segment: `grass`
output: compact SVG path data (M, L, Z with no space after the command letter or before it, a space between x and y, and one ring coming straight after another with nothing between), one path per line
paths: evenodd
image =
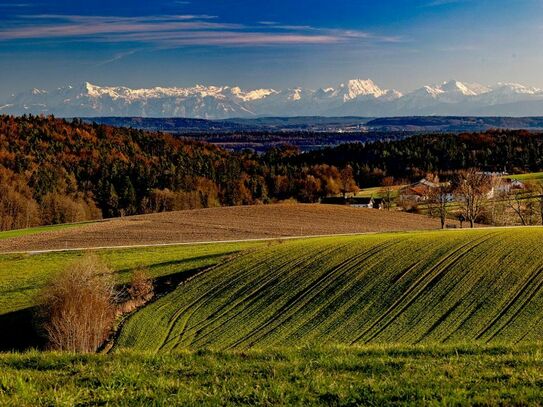
M192 270L215 265L229 256L241 251L262 245L258 242L252 243L239 243L179 246L147 248L104 250L96 252L107 265L117 273L119 284L129 281L132 271L141 265L148 268L152 278L180 273ZM0 315L24 309L35 305L35 297L37 293L55 274L64 269L77 259L84 255L84 252L56 252L58 253L0 255Z
M512 343L537 341L543 337L543 246L543 228L519 228L403 233L314 239L288 242L250 252L199 276L138 312L126 322L117 344L117 350L125 348L154 352L168 352L184 349L240 349L285 346L336 344L352 345L396 343L403 344L432 343Z
M364 188L359 191L354 195L357 197L372 198L383 198L384 194L384 189L380 186L378 187L374 187ZM395 199L395 198L399 197L400 190L407 185L401 185L397 186L392 186L391 197Z
M19 229L7 231L0 232L0 240L19 237L36 234L39 233L48 232L67 229L81 226L86 224L95 223L90 221L88 222L77 223L69 224L63 224L47 226L43 226L23 229Z
M127 352L111 355L78 355L36 352L0 355L0 404L5 406L96 405L128 406L133 405L336 405L340 406L373 405L539 405L543 397L543 354L541 345L531 344L519 346L421 346L305 347L243 351L187 351L156 355Z
M536 173L528 173L524 174L508 175L503 177L505 178L509 178L518 180L523 181L537 181L542 182L543 180L543 172L538 172Z

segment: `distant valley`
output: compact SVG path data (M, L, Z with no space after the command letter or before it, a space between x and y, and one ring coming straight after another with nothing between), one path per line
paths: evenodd
M152 131L161 131L180 134L201 133L258 132L284 132L347 133L382 132L446 132L485 131L491 129L512 129L543 130L543 117L489 117L435 116L414 116L373 118L352 116L338 117L301 116L299 117L265 117L249 119L238 118L234 119L213 120L182 118L111 117L89 117L84 121L120 127L129 127Z

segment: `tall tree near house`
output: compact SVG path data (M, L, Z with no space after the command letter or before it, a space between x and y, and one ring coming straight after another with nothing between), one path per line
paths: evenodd
M431 215L439 217L441 224L441 228L444 229L445 228L448 211L449 195L451 191L451 187L449 183L443 184L439 183L439 180L434 180L438 186L429 190L428 204Z
M507 206L513 210L517 216L522 226L526 226L528 223L528 214L525 209L525 204L526 196L523 191L515 191L506 195L505 199Z
M488 202L490 192L492 191L492 177L486 175L481 172L474 169L469 169L458 173L456 181L456 193L460 199L460 203L464 217L470 223L470 227L474 228L475 223L481 216Z
M358 187L354 180L353 171L352 167L349 165L345 167L340 171L340 190L345 199L349 193L354 193L358 191Z
M543 225L543 183L539 182L535 182L531 185L533 186L533 191L539 205L539 209L540 215L541 224Z
M381 194L382 196L385 209L390 210L392 206L393 198L393 193L394 189L395 181L394 177L390 176L384 178L381 184L382 188L381 189Z
M537 183L527 182L524 184L524 188L505 191L500 195L500 200L505 203L505 206L513 211L517 217L519 222L523 226L535 224L536 210L536 204L539 200L540 211L542 203L539 195Z

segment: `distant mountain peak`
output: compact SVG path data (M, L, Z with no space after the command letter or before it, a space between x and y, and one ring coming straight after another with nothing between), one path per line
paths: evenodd
M343 97L343 101L347 101L355 99L361 96L372 96L377 98L385 95L387 91L382 89L378 86L370 79L353 79L339 85L338 93Z
M527 115L543 115L543 90L514 83L501 83L491 86L463 82L453 79L437 84L425 86L405 94L395 90L382 88L372 80L359 78L346 81L334 87L325 87L315 90L299 87L282 90L268 88L254 89L244 89L237 86L221 86L197 84L192 87L169 87L131 88L123 86L102 86L87 82L74 86L66 86L51 90L36 88L10 97L4 101L0 101L0 113L16 114L31 113L38 114L42 113L69 117L104 116L179 117L213 119L220 119L237 117L272 116L340 116L345 115L371 117L425 115L500 115L504 116Z

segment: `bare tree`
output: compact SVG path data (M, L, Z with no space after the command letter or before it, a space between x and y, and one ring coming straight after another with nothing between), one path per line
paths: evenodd
M527 195L530 196L531 208L535 213L536 209L537 211L536 206L539 210L539 220L543 226L543 183L536 181L528 181L524 183L525 189Z
M540 217L541 223L543 226L543 183L539 182L537 182L536 185L536 189L537 197L539 205Z
M115 317L115 292L112 274L108 268L95 256L88 255L57 275L49 285L43 289L40 299L42 304L41 315L43 319L43 327L51 349L84 353L95 352L106 339L112 328Z
M540 193L540 189L543 193L543 189L539 183L526 182L522 189L513 189L503 194L503 200L508 208L512 209L518 218L521 225L525 226L534 224L536 215L536 198L539 203L540 213L543 208L543 202Z
M441 228L444 229L445 228L448 211L449 199L451 191L451 187L450 184L441 184L437 179L437 186L429 189L428 204L430 215L439 217L441 224Z
M383 200L385 208L385 209L390 210L392 206L393 199L393 195L395 183L394 177L390 176L384 178L381 184L381 193Z
M525 195L519 191L516 191L511 193L506 196L506 200L507 206L513 210L519 219L521 225L526 226L527 224L527 218L525 208Z
M128 294L132 300L141 301L147 301L153 297L154 293L154 288L152 280L148 276L148 271L142 268L140 268L133 272L130 284L127 290Z
M477 220L479 219L483 212L493 189L492 181L492 177L473 169L458 172L458 177L456 181L456 193L459 198L463 216L470 223L470 227L473 228Z

